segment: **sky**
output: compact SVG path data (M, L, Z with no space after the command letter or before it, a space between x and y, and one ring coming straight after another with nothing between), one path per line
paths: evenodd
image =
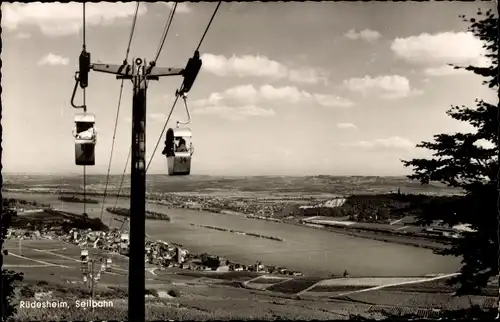
M472 105L477 97L496 104L496 92L482 85L480 76L450 68L447 63L487 65L481 42L465 31L468 26L458 15L474 16L479 8L494 8L494 2L457 2L431 2L285 2L222 3L200 49L203 66L188 96L194 148L191 173L203 175L406 175L412 170L403 167L400 160L429 156L428 151L414 147L419 141L432 139L433 134L470 131L470 127L450 118L444 113L453 105ZM75 113L81 112L70 105L75 73L82 46L82 3L37 3L28 4L2 4L2 28L3 172L11 173L79 174L83 167L75 165L73 130ZM93 63L119 64L124 60L136 3L87 3L86 45ZM108 169L121 82L113 75L91 71L86 92L88 112L95 114L97 134L96 165L87 169L87 174L106 174ZM192 55L215 8L217 3L179 3L157 66L183 68ZM150 158L182 80L182 76L169 76L149 83L147 99L146 163ZM172 3L141 3L129 58L141 57L149 61L154 58ZM111 165L111 174L122 174L131 142L132 84L128 80L124 86ZM167 174L167 159L161 154L162 142L148 170L149 174ZM188 117L180 100L167 127L175 127L176 121L185 121ZM81 102L82 92L78 89L76 103Z

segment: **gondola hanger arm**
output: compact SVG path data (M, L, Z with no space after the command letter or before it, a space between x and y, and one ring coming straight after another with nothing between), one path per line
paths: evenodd
M187 102L187 93L183 92L176 91L176 95L182 98L185 106L188 117L188 120L185 122L177 121L176 126L177 127L179 127L179 124L181 124L185 125L190 124L191 120L191 118L188 107Z
M85 112L86 110L86 105L81 105L79 106L75 105L74 101L75 99L76 91L80 82L79 76L79 72L76 72L75 75L75 85L72 93L71 102L70 102L73 108L80 108L84 109Z

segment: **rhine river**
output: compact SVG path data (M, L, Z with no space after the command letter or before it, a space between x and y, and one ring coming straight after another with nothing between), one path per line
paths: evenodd
M346 268L352 276L386 277L391 276L422 276L427 274L454 273L460 268L460 258L436 255L431 250L409 246L388 243L324 231L307 227L246 218L242 216L212 213L185 209L170 209L162 205L148 203L146 209L153 211L167 213L172 222L147 220L146 225L146 233L152 238L181 244L191 252L198 253L205 252L218 255L243 264L253 264L260 261L268 265L275 265L302 272L308 275L318 275L341 274ZM58 210L77 213L83 213L83 203L65 203L59 200L57 194L41 194L4 192L4 197L37 201L50 204ZM283 238L283 242L192 226L190 223L256 233ZM100 217L102 205L89 204L86 209L90 217ZM104 210L103 222L109 226L116 227L122 224L111 220L113 216ZM118 207L129 207L129 199L119 199ZM108 197L105 207L114 207L115 197Z

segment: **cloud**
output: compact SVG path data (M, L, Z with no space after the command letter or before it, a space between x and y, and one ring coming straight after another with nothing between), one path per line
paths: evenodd
M54 37L59 36L65 36L78 33L82 28L82 3L37 3L24 4L18 3L2 4L2 26L7 29L12 30L16 30L21 27L28 26L35 26L39 28L43 34ZM87 26L108 25L116 21L117 19L128 18L134 15L136 4L132 2L128 3L86 3L86 20ZM138 16L147 13L146 5L139 6Z
M338 123L337 126L338 128L343 129L357 129L357 126L355 124L351 123Z
M429 76L436 76L434 77L441 76L446 76L457 75L466 74L469 72L463 69L454 69L452 66L448 65L441 65L443 66L428 68L424 69L424 74L428 75Z
M52 66L59 65L68 65L69 63L69 58L63 57L56 54L50 53L45 56L39 60L38 65L54 65Z
M359 32L356 32L355 29L350 29L344 36L348 38L348 39L355 40L361 39L366 41L371 42L375 41L381 38L381 34L378 32L373 30L367 29L365 29Z
M316 69L312 68L301 68L297 69L290 69L288 72L288 78L290 81L298 83L315 84L322 82L322 83L327 84L328 82L328 78L325 73L323 73Z
M386 138L376 139L368 141L363 140L351 143L343 143L342 146L347 147L353 147L365 149L370 150L409 150L415 147L415 144L408 139L397 136L391 136L393 137Z
M309 67L299 68L290 68L279 62L272 60L265 56L259 55L246 55L238 56L234 55L228 58L222 55L206 54L202 55L203 64L202 68L206 71L221 77L262 77L274 79L287 79L293 82L312 84L316 84L321 82L325 83L328 77L325 73L317 69Z
M192 12L192 10L190 6L189 7L187 3L178 3L176 9L176 13L188 13ZM163 2L163 4L170 8L172 8L174 4L174 2Z
M240 106L248 104L270 104L277 103L280 105L284 103L291 104L314 104L326 107L350 107L354 103L347 99L332 95L314 93L310 93L306 91L300 90L296 87L290 86L280 87L276 87L269 85L260 86L257 90L253 85L241 85L230 88L223 92L216 92L211 94L207 99L203 99L193 102L194 106L213 106L217 105L228 106Z
M263 108L253 105L248 105L233 107L226 106L220 105L215 106L208 106L201 109L196 109L191 113L195 114L216 115L227 119L237 121L242 120L248 117L270 117L275 116L275 111L272 109L267 109Z
M167 116L165 114L161 113L149 113L147 117L153 121L158 122L165 122L167 118Z
M219 115L231 119L241 119L251 116L274 116L275 114L273 107L283 106L283 104L294 105L298 104L311 105L319 105L325 107L349 107L353 105L351 101L337 96L306 92L291 86L280 87L276 87L269 85L264 85L256 88L252 85L240 85L228 89L223 92L215 92L209 95L207 98L194 101L192 105L195 109L193 114L210 114Z
M468 64L483 65L489 60L484 57L486 51L483 47L483 42L477 38L472 33L466 32L444 32L435 34L423 33L417 36L412 36L405 38L397 38L392 42L391 47L396 56L410 63L426 65L432 64L438 66L450 63L453 64Z
M314 93L313 95L312 93L312 100L317 104L324 107L344 107L342 108L354 106L354 104L351 100L337 96L331 95Z
M362 78L351 78L344 81L344 86L351 91L360 93L366 95L376 93L380 97L386 99L395 99L402 98L421 93L422 92L411 88L409 80L405 77L397 75L378 76L374 78L367 75Z
M17 36L14 36L18 39L29 39L33 36L31 34L23 32L21 32L15 35Z
M258 56L246 55L239 57L234 55L227 59L224 55L203 54L202 57L204 69L218 76L233 76L246 77L251 76L281 78L286 77L288 73L288 68L281 63L271 60L264 56L256 55Z
M287 86L285 87L274 87L270 85L262 85L257 93L257 98L270 101L278 101L287 102L293 104L299 103L301 100L313 98L308 92L298 90L296 87Z

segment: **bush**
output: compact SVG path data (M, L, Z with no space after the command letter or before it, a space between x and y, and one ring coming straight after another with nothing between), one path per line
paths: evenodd
M24 277L24 274L13 271L12 270L2 269L2 275L3 281L2 286L3 288L1 293L2 295L2 302L4 310L2 313L4 317L11 317L17 313L17 307L19 302L19 298L16 294L16 290L20 285Z
M112 298L128 298L128 292L127 288L123 287L108 287L109 290L105 292L104 291L102 295L104 298L104 296Z
M175 297L177 297L175 298L180 297L180 291L176 289L171 289L166 293L170 296Z
M32 286L28 285L26 285L22 287L20 291L20 295L24 298L30 298L34 297L36 292L35 291Z
M8 209L0 209L3 214L0 219L1 227L1 246L2 250L0 253L1 277L0 276L1 282L0 287L1 289L0 318L6 319L16 314L17 310L17 305L19 300L16 295L16 288L18 288L24 277L22 272L21 274L11 270L3 269L3 242L6 238L8 229L11 225L13 216L16 212ZM2 202L2 208L5 205Z

